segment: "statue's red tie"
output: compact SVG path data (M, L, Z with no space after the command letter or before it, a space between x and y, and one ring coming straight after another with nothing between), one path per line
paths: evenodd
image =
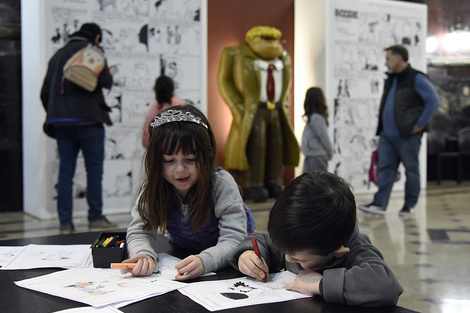
M270 64L268 68L267 90L267 96L269 101L274 103L275 86L274 81L273 75L273 71L275 68L276 67L272 64Z

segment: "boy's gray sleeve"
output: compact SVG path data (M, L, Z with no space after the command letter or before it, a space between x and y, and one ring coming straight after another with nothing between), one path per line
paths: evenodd
M261 255L266 262L271 272L278 272L285 268L285 257L283 253L274 247L268 233L256 232L245 238L235 250L232 255L230 259L230 265L239 271L238 264L238 259L242 253L249 250L253 251L254 250L251 239L256 238Z
M375 254L373 250L363 252L356 259L361 261L349 268L338 268L328 269L323 272L323 296L326 302L371 307L375 307L396 305L399 297L403 290L391 269L382 258Z

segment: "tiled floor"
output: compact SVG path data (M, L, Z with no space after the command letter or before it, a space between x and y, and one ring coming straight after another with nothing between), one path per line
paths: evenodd
M470 250L470 182L457 185L453 182L444 182L439 187L432 181L422 193L414 215L407 218L399 218L398 213L403 203L403 192L393 192L386 217L377 218L358 211L361 231L368 234L373 242L382 252L404 288L404 292L400 298L399 305L421 312L433 313L470 312L470 268L469 264ZM58 220L42 220L20 213L0 213L0 247L4 239L53 235L58 234ZM269 201L261 204L247 203L254 215L258 231L265 231L270 208L274 202ZM130 220L130 214L108 215L109 220L118 224L118 228L126 228ZM73 219L77 232L88 232L88 223L86 218ZM358 204L370 202L372 195L356 194Z

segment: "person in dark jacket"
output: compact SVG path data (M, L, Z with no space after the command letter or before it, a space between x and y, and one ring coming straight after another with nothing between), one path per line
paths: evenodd
M83 153L87 175L87 201L89 206L88 217L90 229L95 230L116 227L102 215L102 184L104 153L105 131L103 124L112 125L109 115L109 109L105 103L102 88L110 89L113 82L112 74L106 64L99 75L97 87L92 91L88 91L64 78L63 68L66 63L76 52L89 45L102 50L99 45L102 35L101 28L96 23L86 23L81 26L80 30L71 35L67 44L55 53L49 62L47 73L45 77L40 96L47 115L44 125L44 130L47 135L57 140L60 163L58 183L57 187L58 197L57 205L60 222L60 233L70 233L74 231L74 226L72 222L73 200L72 193L77 157L80 149Z
M396 305L399 297L403 290L381 253L371 242L368 236L359 232L356 214L356 202L350 186L341 178L331 173L319 171L312 171L301 175L290 182L282 192L270 212L268 224L268 233L253 233L244 240L235 251L230 261L231 265L246 275L262 280L269 276L269 272L278 272L284 269L297 274L295 281L284 285L286 289L312 296L321 296L326 302L360 306L375 307ZM255 254L251 239L256 237L261 258Z
M386 81L379 111L379 119L376 133L379 137L378 154L379 163L378 188L371 203L359 206L359 210L378 215L385 215L387 207L399 164L403 163L406 173L405 195L404 204L399 214L401 216L406 216L411 214L418 200L420 189L419 154L423 132L427 130L426 125L437 110L439 103L437 94L428 77L423 73L412 68L408 62L408 51L404 46L396 45L384 49L386 53L386 65L389 70L388 77Z

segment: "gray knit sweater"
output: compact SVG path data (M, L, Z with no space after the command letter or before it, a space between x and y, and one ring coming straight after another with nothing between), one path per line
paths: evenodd
M327 156L328 158L332 156L332 147L331 142L329 138L327 126L325 118L321 115L317 113L313 113L310 117L309 122L305 126L302 136L302 140L301 149L302 153L306 156Z
M229 265L229 258L231 254L242 240L247 236L247 224L245 212L243 206L243 201L236 183L232 176L225 170L214 171L213 191L214 214L218 221L218 228L219 236L216 245L208 248L202 251L198 254L202 261L204 266L205 272L215 271ZM147 254L156 260L158 247L155 246L157 235L152 231L146 231L142 230L143 222L138 212L137 206L138 198L131 212L132 220L127 230L127 244L129 257L139 253Z

